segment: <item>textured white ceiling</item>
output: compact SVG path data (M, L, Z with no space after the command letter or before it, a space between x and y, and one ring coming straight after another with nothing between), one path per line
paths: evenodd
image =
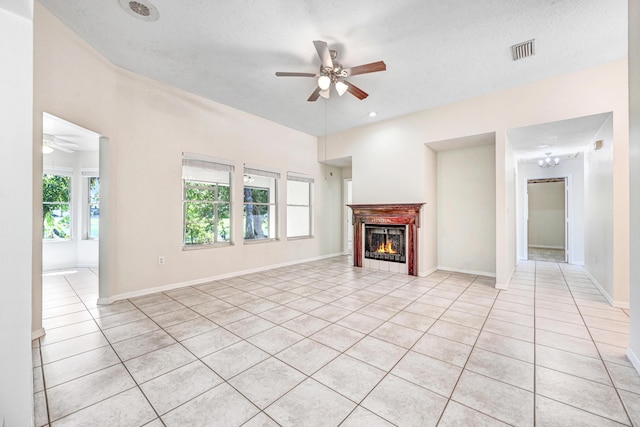
M627 54L627 0L411 0L395 1L383 0L227 1L201 0L153 0L161 19L150 23L138 20L125 12L116 0L38 0L116 65L253 114L317 136L342 130L495 91L625 58ZM315 79L274 77L276 71L317 72L319 63L312 40L326 40L346 67L382 60L387 63L387 71L353 77L349 80L371 95L362 102L348 94L340 98L333 96L327 103L326 129L323 98L313 103L305 101L315 87ZM515 62L511 60L510 45L536 38L536 56ZM378 111L375 119L368 116L369 111Z
M602 113L578 118L541 124L508 130L507 134L513 150L515 157L522 161L536 161L541 158L545 157L545 153L550 152L552 157L569 158L574 158L576 154L586 150L611 113Z

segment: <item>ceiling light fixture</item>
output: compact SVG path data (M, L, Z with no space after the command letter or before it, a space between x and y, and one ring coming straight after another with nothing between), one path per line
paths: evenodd
M545 158L538 161L538 165L542 168L547 168L554 167L558 165L560 161L559 157L552 158L550 157L551 153L549 152L544 154L546 154Z
M323 75L318 78L318 86L321 90L325 90L329 89L331 82L331 80L328 76L324 75Z
M335 87L337 91L339 96L341 96L345 94L348 89L348 85L341 81L337 81L335 84Z
M158 10L150 1L146 0L119 0L119 3L122 8L131 15L141 20L149 22L157 21L159 18L159 14Z
M374 117L378 114L374 111L370 112L369 115L368 113L369 117Z
M45 154L49 154L53 152L55 150L47 144L45 143L43 143L42 148L42 153Z

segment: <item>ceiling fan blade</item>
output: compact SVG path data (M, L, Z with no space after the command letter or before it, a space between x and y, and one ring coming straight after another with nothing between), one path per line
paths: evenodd
M322 63L322 68L333 68L333 63L329 49L327 43L316 39L313 43L317 51Z
M316 88L314 91L307 100L307 101L312 102L317 100L320 94L321 89L318 87L316 87Z
M347 76L350 76L362 74L382 71L386 70L386 65L383 61L375 62L345 69Z
M276 72L275 74L276 76L293 77L318 77L318 74L314 73L291 72Z
M342 80L348 87L347 91L358 98L358 99L362 100L368 97L368 94L356 86L352 84L345 80Z

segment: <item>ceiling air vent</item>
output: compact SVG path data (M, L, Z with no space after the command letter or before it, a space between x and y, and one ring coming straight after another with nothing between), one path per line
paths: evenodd
M155 21L159 19L159 13L156 7L148 0L119 0L120 6L127 12L131 15L139 19L150 22Z
M512 53L514 61L522 59L531 56L535 55L535 39L533 39L528 41L511 46Z

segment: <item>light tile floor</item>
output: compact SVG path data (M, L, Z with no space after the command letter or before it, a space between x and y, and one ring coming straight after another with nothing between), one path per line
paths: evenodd
M33 342L33 357L36 425L67 426L279 426L432 426L608 426L640 424L640 378L625 356L628 336L628 311L610 307L579 266L543 262L524 262L518 266L509 291L494 290L491 278L437 271L424 279L351 267L349 257L338 257L165 292L97 307L97 276L95 270L83 269L44 275L44 325L48 335Z

